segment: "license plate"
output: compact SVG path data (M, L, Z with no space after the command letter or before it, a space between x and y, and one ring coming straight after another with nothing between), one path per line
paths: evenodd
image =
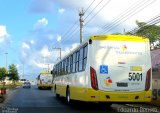
M128 83L117 83L117 87L128 87Z
M142 66L131 66L130 69L132 71L142 71Z

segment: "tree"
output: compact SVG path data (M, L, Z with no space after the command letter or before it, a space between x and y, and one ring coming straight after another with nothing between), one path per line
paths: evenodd
M7 72L5 68L3 67L1 68L0 69L0 81L4 81L4 80L6 76L6 72Z
M126 34L134 35L141 36L145 37L150 39L150 43L153 44L153 42L158 41L156 40L160 40L160 26L156 25L150 25L144 22L142 22L136 21L136 23L138 27L138 28L135 29L134 32L127 32Z
M19 79L18 71L15 65L14 64L10 64L12 65L9 65L9 75L8 73L9 80L12 80L15 86L15 81L18 81Z

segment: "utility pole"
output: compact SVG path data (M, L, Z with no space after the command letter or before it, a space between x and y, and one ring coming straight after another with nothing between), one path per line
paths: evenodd
M60 57L59 57L61 61L61 49L62 48L54 48L52 49L59 50L60 52Z
M7 57L8 53L7 52L5 53L6 57L6 70L8 74L8 68L7 61Z
M46 69L45 57L44 55L43 58L43 70L42 68L43 72L45 72L47 68Z
M23 72L22 79L24 79L24 62L23 65Z
M50 64L46 64L48 65L48 74L50 70L49 67Z
M84 10L83 9L79 12L80 20L79 18L80 24L80 43L84 42L83 41L83 25L84 21L82 17L84 16Z

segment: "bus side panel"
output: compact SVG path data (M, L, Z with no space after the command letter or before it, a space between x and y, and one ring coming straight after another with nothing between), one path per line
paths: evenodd
M71 99L76 100L85 101L85 94L86 88L82 87L71 86L70 91L71 96L70 94L71 98Z
M70 93L71 99L77 100L81 100L85 101L85 93L87 89L86 86L86 71L82 71L84 72L79 72L74 74L74 78L75 76L74 80L72 80L70 87Z
M56 79L55 77L54 84L54 91L55 89L55 85L56 87L56 92L55 90L56 93L61 95L62 96L66 96L66 92L65 94L66 90L66 86L62 83L61 79L62 81L62 77L57 77Z
M87 94L88 89L90 86L89 78L90 74L90 65L89 67L90 63L89 45L90 46L88 43L87 58L86 67L84 71L73 73L72 80L70 87L71 94L69 95L71 95L71 99L84 101L88 101Z
M62 85L56 84L56 93L62 95L60 96L64 96L65 98L66 94L66 86Z

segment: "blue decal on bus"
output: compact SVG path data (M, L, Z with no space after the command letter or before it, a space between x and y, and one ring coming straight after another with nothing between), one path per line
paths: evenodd
M108 74L108 65L101 65L100 68L100 74Z

